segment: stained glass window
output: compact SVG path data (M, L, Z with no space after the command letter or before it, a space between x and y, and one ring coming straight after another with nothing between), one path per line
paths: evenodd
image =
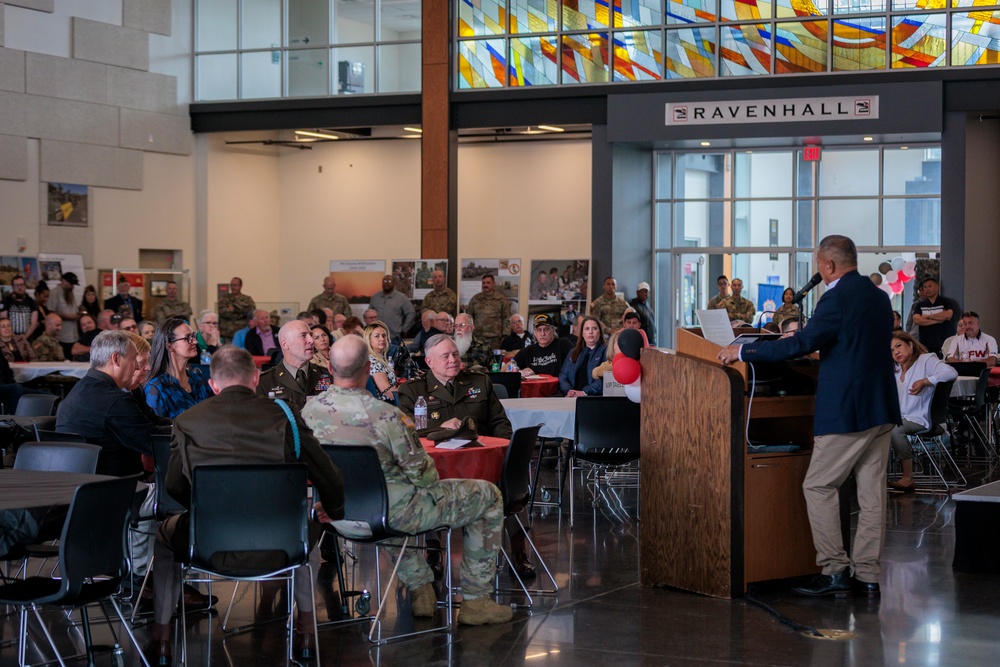
M589 30L610 26L608 6L610 3L606 0L562 0L562 18L564 30Z
M956 13L952 15L952 65L958 66L973 65L1000 65L1000 12L976 12L974 13Z
M660 25L663 19L662 12L662 0L614 0L613 15L614 27L618 28L643 27Z
M834 14L841 15L864 14L878 12L884 12L886 8L886 0L832 0L833 10Z
M891 5L893 11L914 10L923 10L942 9L947 6L947 0L892 0ZM953 6L960 6L959 0L953 0Z
M765 19L771 18L772 4L770 0L719 0L720 13L722 20L729 21L743 21Z
M459 0L458 32L460 36L477 36L502 34L506 31L505 19L506 15L505 0Z
M564 35L562 39L562 83L596 83L608 81L608 38L606 33L590 33L584 34Z
M505 82L505 56L504 40L500 39L493 40L467 40L458 42L458 53L459 89L502 87Z
M510 59L509 86L550 85L555 84L558 79L558 53L556 37L521 37L510 39L510 46L511 52Z
M829 0L776 0L775 10L777 18L807 17L810 16L824 16L829 14Z
M828 21L820 21L789 22L777 23L775 27L775 43L776 55L775 74L825 72L827 68Z
M833 71L851 71L885 69L885 16L871 18L839 19L834 21L833 46Z
M715 21L717 17L717 7L716 0L668 0L666 4L666 19L668 24L681 24L707 22Z
M770 69L771 37L768 26L763 24L746 24L738 26L720 26L721 52L721 72L723 76L739 76L768 74Z
M670 79L682 79L712 77L716 75L715 59L717 50L716 45L715 30L713 26L699 28L685 28L666 30L666 76Z
M558 28L558 5L557 0L510 0L509 10L510 14L510 33L515 34L553 32ZM459 0L465 2L470 0Z
M911 16L893 17L891 64L892 68L918 68L942 66L946 64L947 31L945 14L916 14Z
M663 74L663 62L662 39L660 31L618 31L613 34L614 60L614 81L636 81L659 80Z

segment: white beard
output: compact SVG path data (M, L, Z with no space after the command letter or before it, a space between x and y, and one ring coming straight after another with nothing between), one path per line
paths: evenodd
M454 337L455 343L458 349L460 356L464 357L472 345L473 341L471 336L463 335L456 333Z

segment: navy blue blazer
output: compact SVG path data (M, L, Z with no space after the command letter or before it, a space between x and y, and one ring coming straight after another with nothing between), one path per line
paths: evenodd
M592 373L595 368L605 361L606 349L605 342L599 342L591 352L588 358L586 372L587 383L578 389L583 391L588 395L602 396L603 392L603 378L594 379ZM575 383L577 371L585 356L584 351L588 348L584 347L575 363L568 353L559 376L561 394L565 395L569 391L576 388Z
M894 383L894 369L890 351L893 318L891 305L885 294L866 277L853 270L843 276L834 288L826 291L818 302L813 316L804 328L791 337L773 341L764 341L742 346L741 359L748 362L769 362L798 357L816 351L820 352L820 362L814 423L814 435L854 433L881 425L901 423L899 405Z

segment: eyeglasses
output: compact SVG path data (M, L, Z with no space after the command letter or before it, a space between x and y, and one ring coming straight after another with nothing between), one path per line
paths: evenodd
M220 322L216 321L203 321L202 324L207 325L218 326Z
M122 330L129 331L138 331L138 329L137 325L130 325L132 326L121 327Z
M197 342L197 336L194 332L185 336L182 336L169 339L170 343L177 342L183 340L193 344Z

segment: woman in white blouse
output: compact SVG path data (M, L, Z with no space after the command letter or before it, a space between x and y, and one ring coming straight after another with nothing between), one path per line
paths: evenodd
M915 489L913 478L912 451L908 436L925 430L930 427L930 410L935 387L939 382L954 381L958 373L906 332L895 331L891 343L891 352L895 365L896 385L902 419L902 424L895 427L891 435L892 448L896 458L900 460L903 471L899 481L889 483L892 488L905 493L912 493Z

